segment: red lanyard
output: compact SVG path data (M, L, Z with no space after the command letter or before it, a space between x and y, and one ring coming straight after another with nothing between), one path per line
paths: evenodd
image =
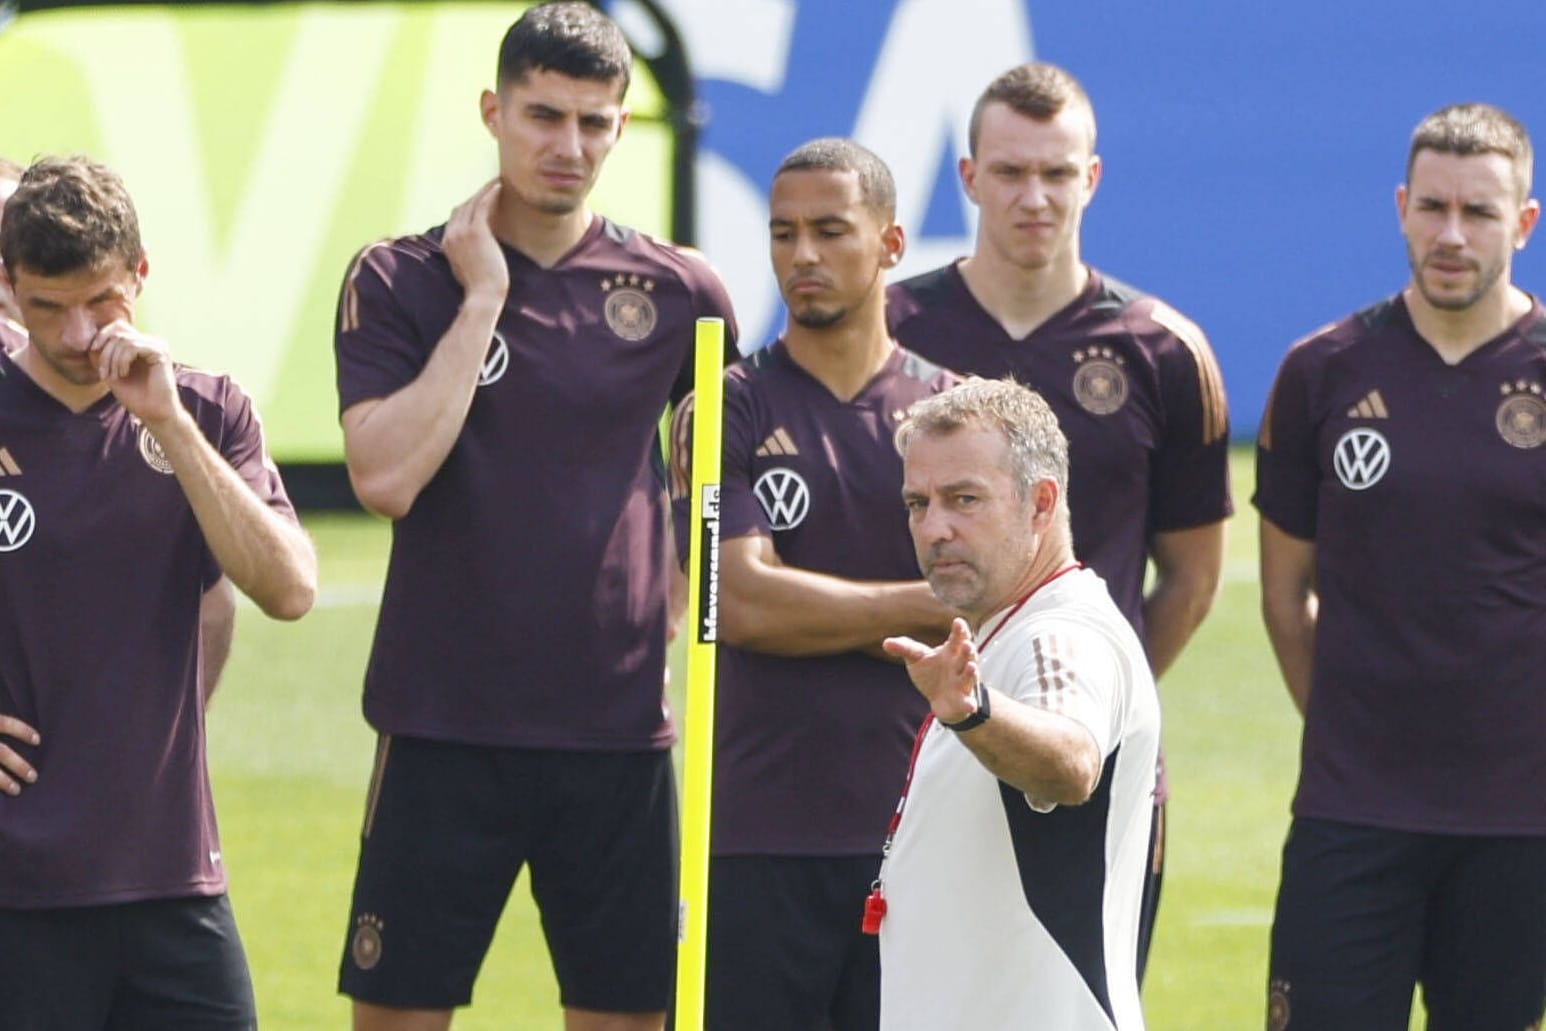
M900 797L888 824L882 851L882 864L888 858L904 812L922 745L935 720L932 711L923 720L916 734ZM1064 575L1081 567L1081 563L1075 562L1058 570L1036 585L1016 602L1006 615L989 633L977 647L979 658L996 636L1013 618L1038 590ZM883 878L877 877L865 902L862 924L863 934L878 934L880 924L886 912L887 906L883 891Z

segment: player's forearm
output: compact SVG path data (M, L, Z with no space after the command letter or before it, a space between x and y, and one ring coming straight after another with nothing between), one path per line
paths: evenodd
M1217 579L1209 582L1197 577L1172 576L1157 581L1143 603L1146 650L1154 676L1158 678L1174 663L1210 610L1217 594Z
M726 643L749 650L789 657L810 656L874 649L886 636L905 634L938 641L949 628L950 613L940 605L925 582L858 582L791 567L767 567L753 575L739 575L727 569L721 571L720 632Z
M235 604L234 589L228 577L222 576L202 597L200 611L201 657L203 700L207 706L215 691L221 674L228 658L234 633Z
M1302 715L1305 711L1311 691L1315 634L1318 615L1318 596L1315 589L1315 546L1313 540L1293 536L1264 515L1259 522L1260 578L1262 612L1267 633L1292 700Z
M207 543L226 576L272 618L297 619L310 609L316 594L317 560L312 544L302 529L263 503L224 458L213 448L186 411L181 410L171 418L156 425L146 424L169 459Z
M985 723L956 735L991 774L1037 801L1077 806L1088 800L1098 785L1103 763L1093 738L1085 728L1069 718L1029 706L990 688L990 717ZM967 712L935 714L953 722L965 717Z
M436 475L461 433L505 298L482 293L466 297L455 319L435 347L419 376L388 397L355 405L344 413L346 465L357 496L368 509L395 520L407 514L423 487Z
M1225 550L1225 527L1223 520L1186 529L1154 533L1149 543L1155 574L1153 586L1143 602L1146 652L1156 679L1168 669L1180 654L1213 605L1219 589Z
M1263 613L1266 630L1287 689L1299 713L1305 714L1311 690L1314 653L1314 642L1317 613L1317 599L1311 592L1298 597L1275 597L1263 591Z

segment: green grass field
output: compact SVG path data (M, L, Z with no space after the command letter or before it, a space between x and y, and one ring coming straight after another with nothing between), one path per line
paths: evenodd
M365 517L325 516L307 520L322 557L322 597L316 611L296 625L272 623L248 607L241 614L231 663L210 715L211 758L234 903L247 945L265 1029L283 1031L347 1027L348 1004L334 990L373 742L359 710L360 686L386 560L388 527ZM1210 618L1162 686L1171 777L1170 844L1164 902L1144 998L1153 1031L1232 1031L1262 1026L1267 937L1281 847L1296 770L1299 721L1278 678L1258 617L1255 516L1248 506L1252 473L1245 451L1234 462L1236 504L1243 514L1231 522L1223 591ZM561 1027L556 991L524 879L517 888L479 982L473 1008L456 1020L458 1029L556 1029Z

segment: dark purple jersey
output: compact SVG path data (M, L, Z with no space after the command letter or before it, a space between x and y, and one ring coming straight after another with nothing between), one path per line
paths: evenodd
M580 242L549 270L505 247L511 285L462 432L442 465L394 529L390 564L365 686L365 714L377 731L473 744L583 750L631 750L667 747L675 735L663 703L666 623L667 501L657 425L665 407L689 389L696 317L724 316L732 354L736 333L727 297L712 270L699 257L598 217ZM336 339L341 408L394 393L415 379L458 312L463 296L434 231L365 248L343 285Z
M1052 408L1070 444L1069 504L1076 554L1105 579L1116 603L1142 637L1142 595L1150 535L1193 528L1222 520L1232 513L1228 479L1228 415L1221 375L1207 341L1200 329L1163 302L1091 271L1088 284L1078 297L1023 339L1013 339L971 294L954 263L890 287L887 316L897 340L923 356L961 373L994 378L1010 375L1039 392Z
M221 893L226 884L205 762L199 624L200 597L221 575L167 458L150 434L110 394L81 413L71 413L6 357L0 357L0 712L18 717L39 730L40 747L7 741L37 767L40 779L16 797L0 797L0 907L25 908L89 905ZM179 367L176 380L183 403L205 435L263 502L292 521L296 518L264 446L259 423L248 398L229 379Z
M1546 831L1546 527L1546 319L1539 304L1510 329L1451 367L1419 336L1399 295L1317 333L1288 351L1270 397L1258 447L1258 483L1254 502L1263 516L1288 534L1315 543L1315 585L1319 598L1313 672L1295 814L1417 832L1546 835Z
M856 652L789 659L721 645L719 651L712 851L717 855L861 855L878 853L905 770L914 733L928 708L900 666ZM879 374L852 401L842 401L793 361L781 340L726 372L720 510L722 540L757 534L770 537L783 564L860 581L906 581L920 578L901 495L902 463L894 442L895 427L912 402L951 386L955 377L898 347ZM677 529L680 553L686 555L688 419L680 411L673 432Z

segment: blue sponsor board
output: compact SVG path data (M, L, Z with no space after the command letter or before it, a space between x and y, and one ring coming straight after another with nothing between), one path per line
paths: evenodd
M1031 56L1064 65L1084 82L1096 105L1105 175L1085 222L1084 257L1127 282L1165 297L1207 329L1225 371L1237 437L1254 434L1277 363L1291 341L1404 285L1408 268L1393 206L1410 132L1421 116L1450 102L1478 99L1502 105L1546 141L1546 2L1514 0L1462 6L1430 0L1251 5L1214 2L1067 4L1001 0L666 0L686 39L709 116L700 163L700 241L730 283L748 342L771 340L784 321L766 258L766 189L781 155L814 135L853 135L888 159L899 181L899 216L911 238L902 276L945 262L969 250L976 221L955 174L972 100L997 72ZM1514 280L1531 292L1546 290L1545 236L1515 258Z

